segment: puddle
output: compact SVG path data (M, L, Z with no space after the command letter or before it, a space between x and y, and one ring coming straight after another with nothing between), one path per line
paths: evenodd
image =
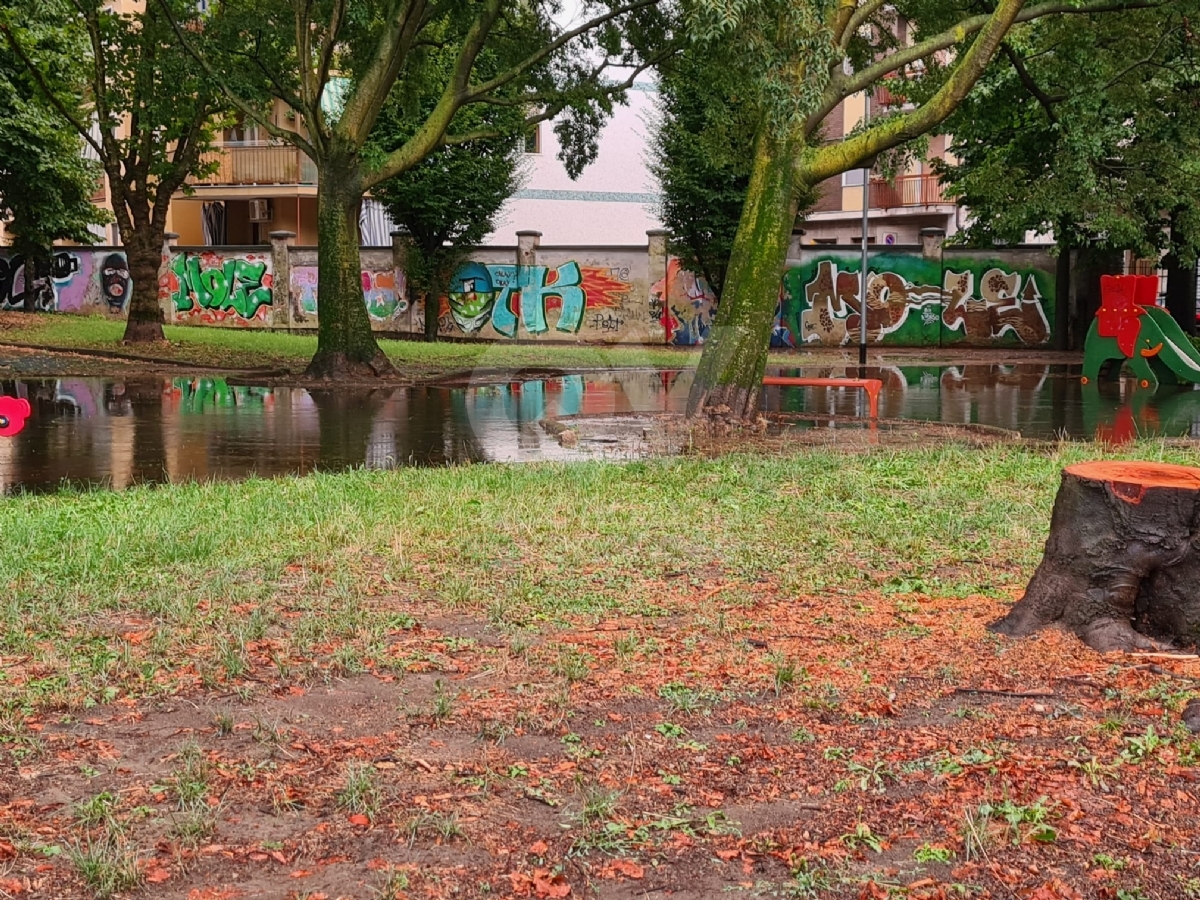
M29 415L15 434L0 437L0 492L55 490L65 483L122 488L132 484L299 474L357 467L436 466L481 462L628 458L639 453L640 428L622 415L684 411L692 373L639 370L549 377L530 377L473 386L431 386L329 391L232 385L219 377L0 381L0 395L29 402ZM1200 390L1165 387L1150 395L1125 383L1083 388L1077 367L1023 364L868 368L864 374L884 380L879 409L882 417L996 426L1037 438L1127 440L1139 436L1200 436ZM866 397L859 391L840 388L770 387L763 392L765 409L819 417L814 427L841 426L866 412ZM539 424L545 417L591 416L576 446L564 446ZM778 374L817 377L855 377L857 366L790 369Z

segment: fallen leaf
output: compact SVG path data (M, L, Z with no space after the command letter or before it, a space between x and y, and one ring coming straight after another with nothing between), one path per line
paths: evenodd
M535 870L533 877L533 889L536 896L550 898L564 898L570 894L571 888L562 874L552 874L545 870Z
M348 816L348 821L353 825L365 827L370 825L370 820L366 815L359 813Z
M19 879L18 878L0 880L0 891L12 895L16 895L25 892L26 888L26 883Z
M168 869L161 867L155 867L148 870L145 875L144 880L149 883L163 883L170 879L171 873Z
M539 856L544 856L548 851L548 846L545 841L540 840L530 845L528 852L531 854Z
M631 860L617 859L612 862L612 868L627 877L633 879L640 879L644 877L645 872L644 867Z
M288 877L297 879L311 876L313 872L309 870L300 869L290 872Z

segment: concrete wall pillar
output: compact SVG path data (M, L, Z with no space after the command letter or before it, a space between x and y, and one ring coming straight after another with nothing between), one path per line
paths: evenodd
M931 228L923 228L919 231L922 248L922 255L927 260L942 260L942 249L946 234L945 229L933 227Z
M524 230L516 233L518 244L515 263L518 267L538 265L538 252L542 231Z
M669 231L664 229L647 230L648 246L648 259L649 281L651 285L666 277L669 262L668 245Z
M291 328L293 323L292 307L290 293L290 257L289 242L297 236L294 232L283 230L269 232L271 250L273 279L272 284L272 309L271 322L274 327Z
M413 332L414 314L413 303L408 291L407 278L408 256L412 241L411 233L405 227L400 227L390 233L392 250L392 261L398 301L405 305L406 314L407 332Z

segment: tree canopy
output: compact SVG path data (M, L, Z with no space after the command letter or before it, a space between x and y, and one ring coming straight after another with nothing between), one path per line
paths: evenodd
M963 237L972 243L1020 242L1028 231L1053 232L1063 247L1095 246L1153 256L1168 248L1194 262L1200 245L1200 50L1193 30L1200 3L1182 0L1173 4L1124 14L1043 20L1031 24L1005 43L1001 59L942 128L954 137L950 149L956 162L939 165L939 174L972 213Z
M197 63L239 109L278 141L291 143L312 159L318 172L319 294L318 348L309 370L315 376L382 374L391 368L374 340L361 296L358 251L358 212L364 192L410 170L440 147L466 144L500 134L492 125L476 127L458 113L467 106L494 106L521 110L526 124L560 117L557 127L570 171L575 172L594 157L597 134L611 107L653 57L665 34L654 0L608 0L585 7L585 20L576 25L559 25L560 6L552 0L317 0L300 4L285 0L214 0L204 23L204 32L219 32L212 55L192 50ZM390 101L434 97L432 105L410 104L404 142L388 146L372 142L372 135ZM273 113L278 103L291 110L302 127L296 130L279 126ZM181 26L176 31L184 46L194 47L191 33ZM618 65L633 73L623 80L609 77Z
M133 274L125 340L162 340L162 313L158 300L158 277L168 209L173 195L184 187L190 177L208 171L203 152L210 147L221 107L213 86L178 44L174 25L183 21L197 31L197 6L188 0L153 0L139 13L117 15L104 0L0 0L0 37L53 113L60 128L71 132L90 147L108 179L114 214ZM75 48L64 58L65 47Z
M22 63L4 43L0 41L0 217L6 218L17 252L31 254L43 251L59 239L91 244L95 239L88 226L106 222L103 213L91 202L100 172L98 166L82 157L83 141L75 132L63 128L61 120L47 104ZM82 47L60 47L52 62L61 67L71 67ZM79 71L60 71L53 77L65 82L75 81L78 91L83 91ZM50 34L47 38L66 36Z

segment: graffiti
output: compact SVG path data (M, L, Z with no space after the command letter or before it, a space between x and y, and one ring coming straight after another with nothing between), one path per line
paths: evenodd
M919 257L888 254L876 258L867 280L865 309L867 341L912 346L949 343L1041 345L1050 341L1051 331L1047 305L1053 303L1053 281L1047 273L1035 269L1015 270L993 262L950 264L945 268ZM859 301L860 274L840 267L853 265L849 258L826 256L786 271L772 342L776 346L795 346L796 342L840 345L858 340L863 306Z
M316 315L317 309L318 270L316 266L296 266L291 269L291 279L290 291L294 306L300 314Z
M982 300L974 299L974 275L971 271L962 272L946 271L944 278L946 297L942 320L946 327L953 330L963 329L970 340L979 341L1000 339L1009 333L1015 334L1023 344L1043 344L1050 338L1050 325L1043 308L1036 280L1032 274L1026 277L1022 289L1020 274L1007 273L997 267L983 272L981 290Z
M569 261L552 270L544 266L488 265L472 262L466 264L454 275L446 298L453 322L466 334L475 334L489 323L499 335L515 338L520 327L530 335L540 335L550 331L548 312L558 310L554 328L558 332L577 333L583 325L585 310L601 308L621 308L632 285L612 275L612 269L581 267L576 261ZM617 317L607 322L618 321L617 330L624 320Z
M396 318L408 310L408 302L406 298L404 273L390 269L380 270L364 270L360 273L365 305L369 314L375 320L388 320ZM290 294L292 305L298 319L303 320L304 315L318 315L318 268L314 266L293 266L290 275Z
M666 277L652 285L650 293L651 314L657 313L656 322L661 323L668 343L681 346L692 346L703 344L709 334L716 308L715 297L702 277L684 269L678 259L670 259Z
M382 320L394 318L407 310L407 301L402 299L397 287L397 279L395 270L390 269L381 271L362 271L361 276L364 295L368 313L373 318Z
M202 321L219 321L232 315L244 320L265 317L270 310L272 277L269 271L270 257L252 254L226 257L214 252L194 253L183 252L176 255L169 264L168 285L176 311L200 317Z
M249 409L259 411L274 406L274 391L269 388L239 385L230 386L224 378L177 378L172 381L166 395L171 404L186 414L200 414L221 410Z
M128 264L123 254L113 253L105 257L100 269L102 292L110 312L122 312L126 299L129 293L130 275Z
M33 270L38 267L19 254L7 259L0 259L0 309L31 309L35 311L47 312L55 310L55 297L52 280L47 274L36 275Z
M610 313L606 314L598 313L592 316L591 323L592 327L599 331L608 332L618 332L624 324L623 317Z

